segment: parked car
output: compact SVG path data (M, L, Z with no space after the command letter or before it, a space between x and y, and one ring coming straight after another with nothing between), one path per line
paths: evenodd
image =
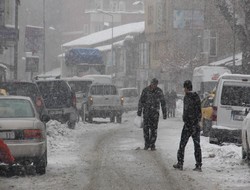
M250 161L250 113L248 113L248 114L244 120L243 119L242 128L242 159L248 159L246 160ZM248 112L249 112L249 110L245 110Z
M39 114L38 114L32 101L29 97L17 96L0 96L0 137L8 146L12 154L15 159L15 162L22 165L33 164L38 174L46 174L47 158L47 145L46 128L45 123L50 119L48 115L42 115L39 119Z
M61 78L66 81L74 92L75 92L76 96L76 107L79 115L81 116L83 114L82 111L82 103L87 101L85 97L87 96L90 86L93 82L93 80L91 79L85 79L81 77L70 77L66 78Z
M130 87L132 88L120 88L119 90L119 94L123 100L123 107L125 112L133 110L137 110L139 98L138 89L134 87Z
M0 89L4 89L8 95L26 96L31 98L39 115L47 114L48 113L41 93L38 88L37 84L33 82L17 81L10 81L8 82L0 82Z
M69 85L66 81L59 79L46 79L44 80L39 80L35 81L41 93L45 103L45 105L51 118L59 121L63 123L67 123L69 127L70 128L74 128L76 123L78 119L78 116L76 106L76 98L75 94L71 89Z
M212 124L212 119L213 107L214 93L212 93L210 94L203 99L201 103L202 115L201 122L203 134L205 136L209 136L210 131Z
M212 126L210 132L209 138L209 142L212 143L219 144L223 142L230 142L237 143L241 144L241 133L242 123L246 115L245 109L250 107L250 100L249 96L250 92L250 75L230 74L224 74L219 78L217 86L213 105Z
M93 122L93 118L95 117L104 118L110 118L110 122L114 122L116 117L117 124L122 122L123 105L123 101L121 97L119 96L118 91L116 86L111 84L104 84L96 83L91 85L88 94L87 99L89 100L85 103L83 103L84 116L81 117L86 118L87 118L90 123Z

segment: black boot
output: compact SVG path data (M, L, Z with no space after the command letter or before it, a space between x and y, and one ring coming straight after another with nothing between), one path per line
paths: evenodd
M195 168L192 170L195 171L202 172L201 165L197 164L196 164Z
M182 171L183 169L183 164L179 163L173 165L174 168Z

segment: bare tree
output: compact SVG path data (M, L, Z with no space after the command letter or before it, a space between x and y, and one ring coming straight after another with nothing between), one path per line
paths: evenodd
M219 9L222 14L229 23L231 27L235 32L236 38L240 41L242 53L242 70L241 72L246 74L250 74L250 1L248 0L214 0L215 4Z

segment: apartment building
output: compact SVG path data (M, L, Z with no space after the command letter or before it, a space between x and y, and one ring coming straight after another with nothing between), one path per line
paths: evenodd
M145 32L146 38L150 45L149 53L150 61L149 73L148 78L158 77L165 90L177 89L178 86L181 86L183 80L190 78L194 67L200 65L205 65L209 63L220 59L232 53L232 44L233 32L229 25L214 4L212 0L154 0L156 1L146 0L145 3L145 16L146 20L145 25Z
M14 60L13 61L14 53L13 49L14 45L18 42L18 35L19 31L15 29L15 7L17 2L16 1L2 0L0 2L0 81L5 80L10 77L10 70L14 71L13 70Z

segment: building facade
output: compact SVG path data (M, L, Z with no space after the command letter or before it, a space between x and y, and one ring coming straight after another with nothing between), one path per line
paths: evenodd
M14 58L14 45L18 43L19 37L19 33L18 29L15 29L15 9L17 1L11 0L13 1L7 0L1 0L0 3L0 81L5 80L10 78L13 70L14 68L14 61L13 56Z
M145 0L145 16L146 20L145 25L145 32L146 38L150 45L149 55L150 53L150 61L149 78L158 77L160 80L162 85L166 91L174 90L181 91L182 83L185 79L191 79L192 73L195 66L206 65L211 62L222 59L232 53L232 43L233 32L229 25L214 4L212 0L157 0L155 1Z

